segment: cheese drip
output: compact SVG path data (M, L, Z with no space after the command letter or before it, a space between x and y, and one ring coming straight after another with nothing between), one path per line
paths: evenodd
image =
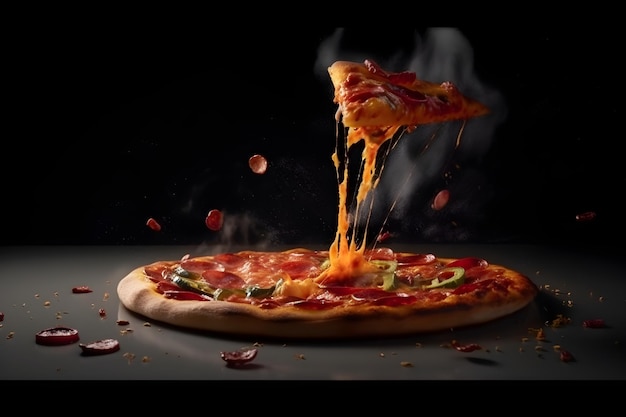
M329 257L330 265L315 281L327 285L334 281L343 281L367 272L377 271L377 267L367 261L364 255L367 242L367 231L365 230L359 243L356 236L358 215L362 204L368 195L376 186L377 182L375 178L376 164L378 152L381 146L386 140L391 139L401 126L383 128L349 127L343 149L345 156L343 167L343 176L338 146L332 157L337 174L339 200L336 236L329 249ZM361 178L357 185L356 206L356 214L351 222L349 217L347 196L348 192L349 172L347 155L353 145L361 141L364 140L364 148L362 152L363 165ZM341 113L340 108L336 116L337 124L340 120ZM352 236L348 235L352 225Z

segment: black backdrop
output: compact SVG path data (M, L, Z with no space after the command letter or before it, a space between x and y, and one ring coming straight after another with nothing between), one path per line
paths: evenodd
M315 72L321 46L335 33L335 29L255 28L244 33L210 32L192 38L172 33L76 33L71 30L36 33L8 62L11 95L3 157L3 244L197 244L205 242L270 243L330 242L336 222L336 179L330 157L336 143L331 81ZM388 227L399 242L601 242L624 235L620 204L624 181L621 147L623 109L623 66L614 48L617 39L611 31L524 29L498 31L459 28L472 48L473 70L479 81L502 94L507 112L488 148L472 160L456 153L457 164L479 175L457 202L459 211L433 213L427 203L440 184L422 188L412 201L411 216L392 219ZM363 56L387 62L412 53L416 37L423 39L427 29L404 28L383 32L345 29L339 48L340 56ZM204 226L204 217L211 208L223 209L227 220L221 233L212 232ZM264 154L270 163L266 175L251 173L246 162L253 153ZM473 207L472 190L489 190L489 196ZM157 233L145 226L147 217L157 218L164 228ZM576 221L576 214L592 211L597 215L591 222Z

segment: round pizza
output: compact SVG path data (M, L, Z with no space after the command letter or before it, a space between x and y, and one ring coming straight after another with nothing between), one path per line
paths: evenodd
M389 248L378 248L364 252L362 260L356 261L349 275L333 268L329 251L298 248L280 252L248 251L193 257L186 256L176 261L160 261L135 269L118 283L118 293L121 301L127 308L152 319L178 326L229 334L286 338L329 339L404 335L414 333L429 332L484 323L510 314L528 305L537 293L537 288L526 276L502 266L489 264L486 260L472 257L459 259L439 258L430 253L423 254L396 252Z
M368 244L368 213L364 210L366 199L375 189L384 165L384 155L378 155L383 142L397 139L396 132L410 131L422 124L464 120L487 114L487 107L462 95L452 83L433 84L419 79L414 72L387 72L371 60L361 63L338 61L328 68L335 90L334 101L338 104L337 123L342 123L345 130L338 128L337 147L332 157L338 180L338 218L334 241L324 251L299 248L283 251L243 251L160 261L136 268L119 282L117 289L122 304L130 310L152 319L178 326L234 335L286 338L323 339L394 336L437 331L484 323L513 313L527 306L539 291L530 279L515 270L474 257L455 259L438 257L431 253L405 253ZM348 152L353 144L365 141L353 200L348 201L349 163ZM212 210L207 218L207 228L218 232L223 220L220 212ZM254 172L262 174L267 167L264 159L256 158L249 163ZM434 208L443 209L449 197L446 193L439 193ZM156 230L161 229L149 221L147 225ZM360 219L366 219L366 225L359 224Z

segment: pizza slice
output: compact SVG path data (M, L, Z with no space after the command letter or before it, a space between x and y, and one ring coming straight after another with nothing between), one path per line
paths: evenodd
M466 120L487 114L489 110L484 104L463 95L452 82L444 82L439 84L419 79L415 72L405 71L397 73L385 71L372 60L366 60L362 63L338 60L327 69L334 87L334 100L339 106L336 116L348 130L348 143L354 143L363 138L381 143L390 138L402 127L410 131L420 125L455 120Z

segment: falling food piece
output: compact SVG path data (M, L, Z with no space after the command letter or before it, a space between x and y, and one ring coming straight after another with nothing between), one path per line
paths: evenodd
M443 209L447 204L449 200L450 195L449 191L444 189L444 190L439 191L439 193L435 196L431 205L432 210L438 210L436 211Z
M223 224L223 216L222 211L215 209L209 211L205 220L206 226L211 230L216 231L220 230Z
M588 211L586 212L575 215L577 216L575 217L577 221L589 221L593 220L596 216L596 213L592 211Z
M386 231L384 231L379 234L376 239L377 242L380 243L387 241L388 239L392 237L392 235L390 232Z
M256 154L249 158L249 166L253 172L260 175L265 173L267 169L267 165L268 165L266 158L261 155Z
M155 231L160 231L161 229L161 225L152 217L147 220L146 225Z

